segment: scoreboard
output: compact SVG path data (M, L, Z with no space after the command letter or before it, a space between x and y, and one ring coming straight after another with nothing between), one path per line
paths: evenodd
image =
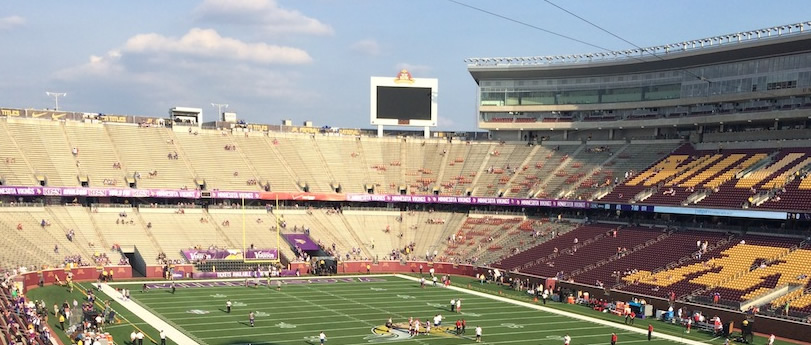
M433 127L437 125L437 100L438 80L434 78L413 78L407 70L403 70L395 77L371 77L371 94L370 121L372 125L406 126Z

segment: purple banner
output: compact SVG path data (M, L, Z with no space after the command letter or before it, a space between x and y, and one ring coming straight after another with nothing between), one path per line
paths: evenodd
M558 200L548 199L529 199L486 197L468 197L446 196L403 195L384 195L362 194L346 194L346 200L356 202L395 202L418 203L435 203L458 204L483 205L520 206L521 207L555 207L578 208L589 208L589 202L583 201Z
M346 200L354 202L385 202L428 203L513 206L524 207L552 207L575 208L590 208L590 203L586 201L558 200L550 199L531 199L484 197L443 196L423 195L388 195L366 194L345 194ZM116 189L73 187L0 187L0 195L39 196L61 196L72 197L76 196L99 197L133 197L176 198L197 199L201 198L201 191L195 190L145 189ZM262 192L238 191L219 191L215 190L210 193L211 198L220 199L262 199Z
M277 249L248 249L245 254L245 260L278 260L279 258Z
M207 260L242 260L243 258L241 250L201 250L190 249L186 250L182 250L182 253L186 259L190 262L195 261L206 259Z
M320 248L308 235L304 234L282 234L288 242L291 245L305 251L310 251L319 250Z
M253 192L223 191L211 191L211 198L224 199L260 199L260 192Z
M64 196L69 197L78 196L101 197L144 197L167 198L182 198L195 199L200 198L201 192L197 190L178 190L156 189L113 189L97 188L75 187L0 187L0 195L15 195L30 196L34 195L53 196Z
M194 278L200 279L201 278L251 278L256 277L256 271L219 271L217 272L198 272L194 274ZM295 276L295 271L286 269L280 271L280 275L288 277L291 276ZM240 286L244 283L238 281L236 286ZM267 272L266 271L262 273L266 276Z

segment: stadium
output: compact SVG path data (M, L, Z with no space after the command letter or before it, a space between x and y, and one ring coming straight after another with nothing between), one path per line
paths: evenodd
M316 344L321 331L336 344L387 342L460 344L474 341L474 328L484 326L484 341L495 344L561 343L570 334L576 343L600 343L616 332L626 342L724 343L724 339L763 343L770 333L782 338L777 343L811 341L811 250L807 249L811 216L811 26L801 23L632 50L580 55L466 59L468 71L477 85L478 125L486 132L422 132L245 123L223 113L218 121L202 122L197 108L172 108L167 117L13 108L0 108L0 226L3 230L2 344L67 344L103 335L103 343L135 344L137 338L173 344ZM456 318L471 324L468 333L453 327ZM387 124L420 124L417 119L397 118ZM409 333L412 317L429 323ZM406 70L387 79L410 82Z

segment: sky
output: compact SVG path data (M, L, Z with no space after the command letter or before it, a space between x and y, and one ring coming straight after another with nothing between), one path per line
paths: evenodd
M0 6L0 107L31 108L53 108L54 100L45 91L68 93L59 100L60 110L166 117L171 106L202 107L205 121L211 121L218 111L210 103L230 104L226 110L251 123L278 124L288 118L298 125L309 119L317 126L370 128L370 78L374 76L395 77L400 69L408 69L415 78L439 78L437 130L476 130L476 86L463 60L470 57L569 55L596 52L600 50L446 0L254 0L142 1L3 1ZM549 0L639 46L646 47L811 20L811 1L633 0ZM455 0L512 19L613 50L634 48L542 0L492 1Z

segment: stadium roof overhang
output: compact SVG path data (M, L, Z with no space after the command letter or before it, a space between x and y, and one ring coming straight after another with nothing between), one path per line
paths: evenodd
M469 66L468 70L477 83L484 79L488 80L501 79L516 80L527 79L587 77L597 76L631 74L679 69L776 56L796 54L811 51L811 35L799 35L742 44L721 45L715 48L684 52L659 55L621 61L542 65Z

